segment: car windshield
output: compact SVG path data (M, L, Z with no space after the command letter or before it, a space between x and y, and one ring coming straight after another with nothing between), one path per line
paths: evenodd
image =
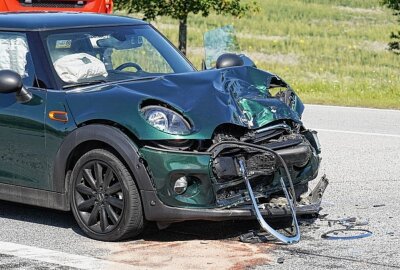
M81 85L136 79L150 78L166 74L190 72L195 70L192 66L171 44L149 25L140 25L136 26L126 26L76 29L53 32L44 37L54 69L65 88Z

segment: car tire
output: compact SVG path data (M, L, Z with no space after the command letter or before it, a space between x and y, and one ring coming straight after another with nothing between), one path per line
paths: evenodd
M96 149L88 152L81 157L77 162L71 174L70 189L70 203L73 214L78 224L85 234L94 239L102 241L117 241L136 236L142 232L144 225L144 220L141 199L135 182L131 174L124 164L111 152L101 149Z

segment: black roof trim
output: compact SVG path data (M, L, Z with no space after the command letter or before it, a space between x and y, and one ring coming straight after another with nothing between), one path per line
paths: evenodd
M39 28L35 29L29 28L5 28L0 26L0 31L20 32L34 32L47 31L58 30L77 29L81 29L97 27L109 27L128 26L148 25L147 23L144 23L140 24L110 24L100 25L96 24L92 25L76 26L70 27L61 27L55 28L57 27L47 28Z

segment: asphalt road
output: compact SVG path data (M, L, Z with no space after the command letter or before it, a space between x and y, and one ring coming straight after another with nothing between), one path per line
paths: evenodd
M400 269L400 210L399 206L400 190L400 111L365 109L307 105L304 117L305 126L318 130L323 150L323 161L320 174L326 174L330 180L330 185L325 193L322 214L327 216L323 219L317 219L312 223L303 220L301 242L291 246L287 246L271 243L255 244L242 244L237 239L238 235L258 226L253 222L237 222L209 223L190 222L174 225L165 231L160 232L151 227L144 236L138 239L121 243L103 243L91 240L82 235L71 214L67 213L0 201L0 269L98 269L102 268L107 269L218 269L255 267L264 269ZM360 239L344 240L329 240L320 238L322 234L332 229L344 227L330 220L336 220L353 216L362 224L368 224L358 227L372 231L372 236Z

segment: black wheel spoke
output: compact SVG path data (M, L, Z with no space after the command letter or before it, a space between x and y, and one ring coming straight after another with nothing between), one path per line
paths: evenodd
M104 179L104 188L108 188L114 176L112 169L109 167L107 167L107 168Z
M100 208L98 204L95 204L95 205L89 217L88 222L88 226L92 226L96 224L98 221L98 216Z
M96 162L94 165L95 179L96 180L97 188L101 187L103 184L103 176L102 171L103 173L103 168L100 163Z
M106 190L106 193L110 195L114 194L122 190L121 184L119 182L110 187Z
M96 181L93 177L92 173L90 169L84 169L83 172L84 179L88 182L90 186L93 190L97 190Z
M91 196L93 196L95 192L94 191L94 190L89 187L87 187L87 186L83 184L80 184L76 186L76 189L79 193Z
M93 205L94 207L95 202L95 198L91 198L89 199L85 201L84 201L77 206L78 210L81 211L88 211Z
M112 222L114 226L115 225L119 222L118 221L119 217L118 216L109 204L105 204L105 209L108 215L108 216Z
M113 206L120 209L123 209L123 205L124 205L122 200L112 197L109 197L108 199L107 197L107 201Z
M103 233L106 230L109 225L109 224L106 211L104 207L101 207L100 212L100 227Z

